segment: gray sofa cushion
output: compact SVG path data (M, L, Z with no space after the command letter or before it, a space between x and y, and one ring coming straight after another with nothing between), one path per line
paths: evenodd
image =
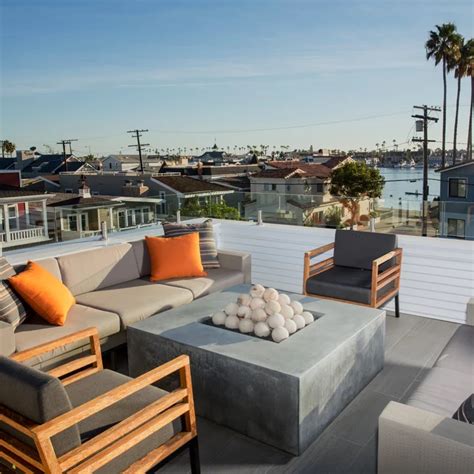
M87 440L126 418L164 396L167 392L152 386L150 386L112 405L93 416L79 423L79 429L82 440ZM131 380L129 377L107 370L98 373L68 385L66 389L73 406L78 406L106 392ZM153 435L147 438L141 443L96 472L101 473L114 473L121 472L134 462L165 442L181 429L180 423L176 422L167 426Z
M436 367L444 368L461 372L469 377L474 378L474 326L463 325L458 328L442 352L435 364Z
M420 381L416 382L404 399L404 403L444 416L451 418L453 414L467 397L469 395L474 392L474 377L462 373L457 371L438 367L433 367Z
M0 321L11 324L14 329L26 319L27 315L27 310L20 299L10 286L7 280L9 277L16 275L16 272L4 257L0 257Z
M66 391L58 379L38 370L28 367L5 357L0 356L0 404L34 422L40 424L44 423L71 410L72 406ZM79 428L75 425L52 438L55 453L59 456L80 445ZM1 428L32 446L35 445L30 438L15 431L4 424L0 424Z
M132 247L129 242L104 248L100 248L58 257L58 261L64 283L75 296L79 294L85 293L104 288L135 279L140 277L139 271Z
M335 236L335 242L334 259L335 265L355 268L360 269L371 270L373 260L393 250L397 247L397 235L347 230L337 230Z
M120 331L120 320L117 314L78 304L74 304L69 312L64 326L59 326L51 325L39 317L30 318L18 328L15 334L16 344L17 351L22 351L30 348L65 336L90 327L97 327L100 338L107 337ZM50 352L41 355L30 361L33 365L45 361L74 349L88 344L88 340L82 340L57 348Z
M186 304L190 303L193 299L193 293L186 289L155 283L145 279L138 279L128 282L119 284L112 287L83 294L77 296L76 300L78 303L118 314L121 320L122 326L124 328L133 323L147 318L159 312Z
M148 276L151 272L151 267L150 258L148 250L146 243L144 239L136 241L130 242L136 259L139 271L140 277Z
M310 294L346 300L364 304L370 304L371 276L373 272L354 268L334 266L333 268L309 278L306 284L306 292ZM388 285L380 290L378 296L381 297L394 288L394 283Z
M194 298L198 298L209 294L215 292L221 291L230 287L244 283L244 273L236 270L231 270L224 268L206 270L208 274L206 277L186 278L173 279L162 282L163 283L172 286L189 289L193 294Z
M39 264L56 278L62 282L62 278L57 259L55 258L44 258L46 259L35 260L35 262ZM16 272L21 272L26 268L26 264L14 265Z

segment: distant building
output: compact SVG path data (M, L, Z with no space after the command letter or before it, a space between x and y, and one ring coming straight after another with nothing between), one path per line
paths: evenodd
M62 154L55 154L41 155L35 154L31 157L23 152L17 152L17 159L16 168L21 170L23 178L34 177L44 175L58 174L62 172L80 172L88 169L93 170L93 167L71 154L66 155L66 159Z
M8 248L19 247L49 241L47 211L46 206L47 196L43 194L15 189L7 185L0 185L0 240L2 248Z
M119 154L117 155L110 155L103 159L102 162L101 170L105 172L118 172L139 171L141 166L139 156L138 154ZM142 155L144 170L150 171L157 170L162 166L162 158L158 155Z
M474 240L474 160L471 160L437 170L441 175L439 212L440 218L440 227L439 232L441 237L447 237Z

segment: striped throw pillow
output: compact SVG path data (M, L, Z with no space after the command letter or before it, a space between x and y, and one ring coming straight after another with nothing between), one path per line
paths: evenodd
M13 268L4 257L0 257L0 321L1 321L11 324L15 329L27 318L27 312L25 307L19 298L10 287L7 281L8 278L16 274L15 270Z
M199 232L200 242L200 251L202 264L205 269L213 269L220 268L216 243L214 236L212 220L209 219L201 223L191 224L181 224L165 222L162 224L164 229L165 237L174 237L196 232Z
M474 394L470 395L461 405L455 413L452 418L470 424L474 424Z

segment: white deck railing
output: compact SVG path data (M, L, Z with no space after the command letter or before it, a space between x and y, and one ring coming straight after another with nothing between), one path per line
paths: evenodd
M0 232L0 240L5 247L9 245L20 245L23 243L33 243L36 241L43 240L48 237L45 234L45 230L43 226L38 226L25 229L15 230L10 230L7 237L5 232Z

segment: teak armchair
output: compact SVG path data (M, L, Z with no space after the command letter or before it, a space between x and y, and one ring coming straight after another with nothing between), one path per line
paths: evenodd
M2 462L27 473L72 473L111 472L143 473L156 466L185 445L190 449L192 473L200 473L196 425L189 357L182 355L134 379L103 368L97 328L90 328L17 354L10 358L0 357L0 470ZM47 373L25 366L23 362L65 344L85 338L90 340L90 354L57 367ZM179 388L171 392L166 392L151 385L174 373L179 373Z
M303 293L310 296L336 300L377 308L389 300L395 297L395 315L399 318L399 294L402 258L402 249L397 247L396 235L344 230L337 230L334 242L304 253ZM322 255L334 249L333 256L314 263L311 260Z

